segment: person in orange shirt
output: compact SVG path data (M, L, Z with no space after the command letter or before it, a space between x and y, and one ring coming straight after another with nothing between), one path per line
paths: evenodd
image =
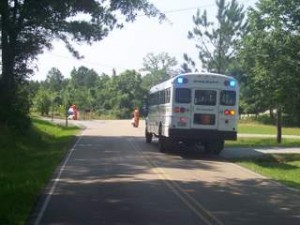
M140 115L139 111L137 107L135 107L133 114L133 123L134 121L133 125L134 127L138 127L139 125L139 119Z
M71 107L73 110L73 120L77 120L78 118L78 109L76 105L74 103Z

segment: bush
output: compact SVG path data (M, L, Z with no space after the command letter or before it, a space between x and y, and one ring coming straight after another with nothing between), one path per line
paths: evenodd
M299 118L292 116L288 115L284 115L282 121L283 119L283 124L284 126L293 127L300 127L300 123Z
M298 119L290 115L283 115L282 118L282 126L289 127L299 127L300 125ZM277 121L276 120L276 116L275 114L275 118L271 118L268 114L263 114L258 116L257 115L256 121L263 124L270 125L276 125Z
M261 114L263 115L259 115L256 120L260 123L268 125L276 125L276 118L271 118L269 115L265 114Z

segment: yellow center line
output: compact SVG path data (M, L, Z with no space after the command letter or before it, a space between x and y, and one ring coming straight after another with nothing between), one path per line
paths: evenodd
M201 204L183 189L180 186L177 182L173 181L173 179L162 169L144 153L143 153L134 141L133 139L129 139L129 141L134 150L138 153L139 157L141 157L153 171L153 172L159 176L159 177L176 196L191 210L207 225L213 225L215 224L220 225L224 225L224 223L223 223L213 215Z

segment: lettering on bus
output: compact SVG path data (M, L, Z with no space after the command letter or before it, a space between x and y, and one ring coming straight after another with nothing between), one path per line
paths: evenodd
M204 80L194 80L194 83L211 84L219 84L219 81Z
M215 110L213 109L209 109L201 107L197 107L196 106L195 111L199 111L212 112Z

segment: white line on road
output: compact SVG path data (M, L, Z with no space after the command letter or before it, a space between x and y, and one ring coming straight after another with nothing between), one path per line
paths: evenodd
M70 151L68 155L64 161L62 166L59 171L59 172L54 180L54 181L48 194L41 208L35 221L34 225L39 225L47 208L50 201L52 195L53 195L57 185L60 180L62 173L64 170L71 156L75 149L82 137L83 136L80 136Z

